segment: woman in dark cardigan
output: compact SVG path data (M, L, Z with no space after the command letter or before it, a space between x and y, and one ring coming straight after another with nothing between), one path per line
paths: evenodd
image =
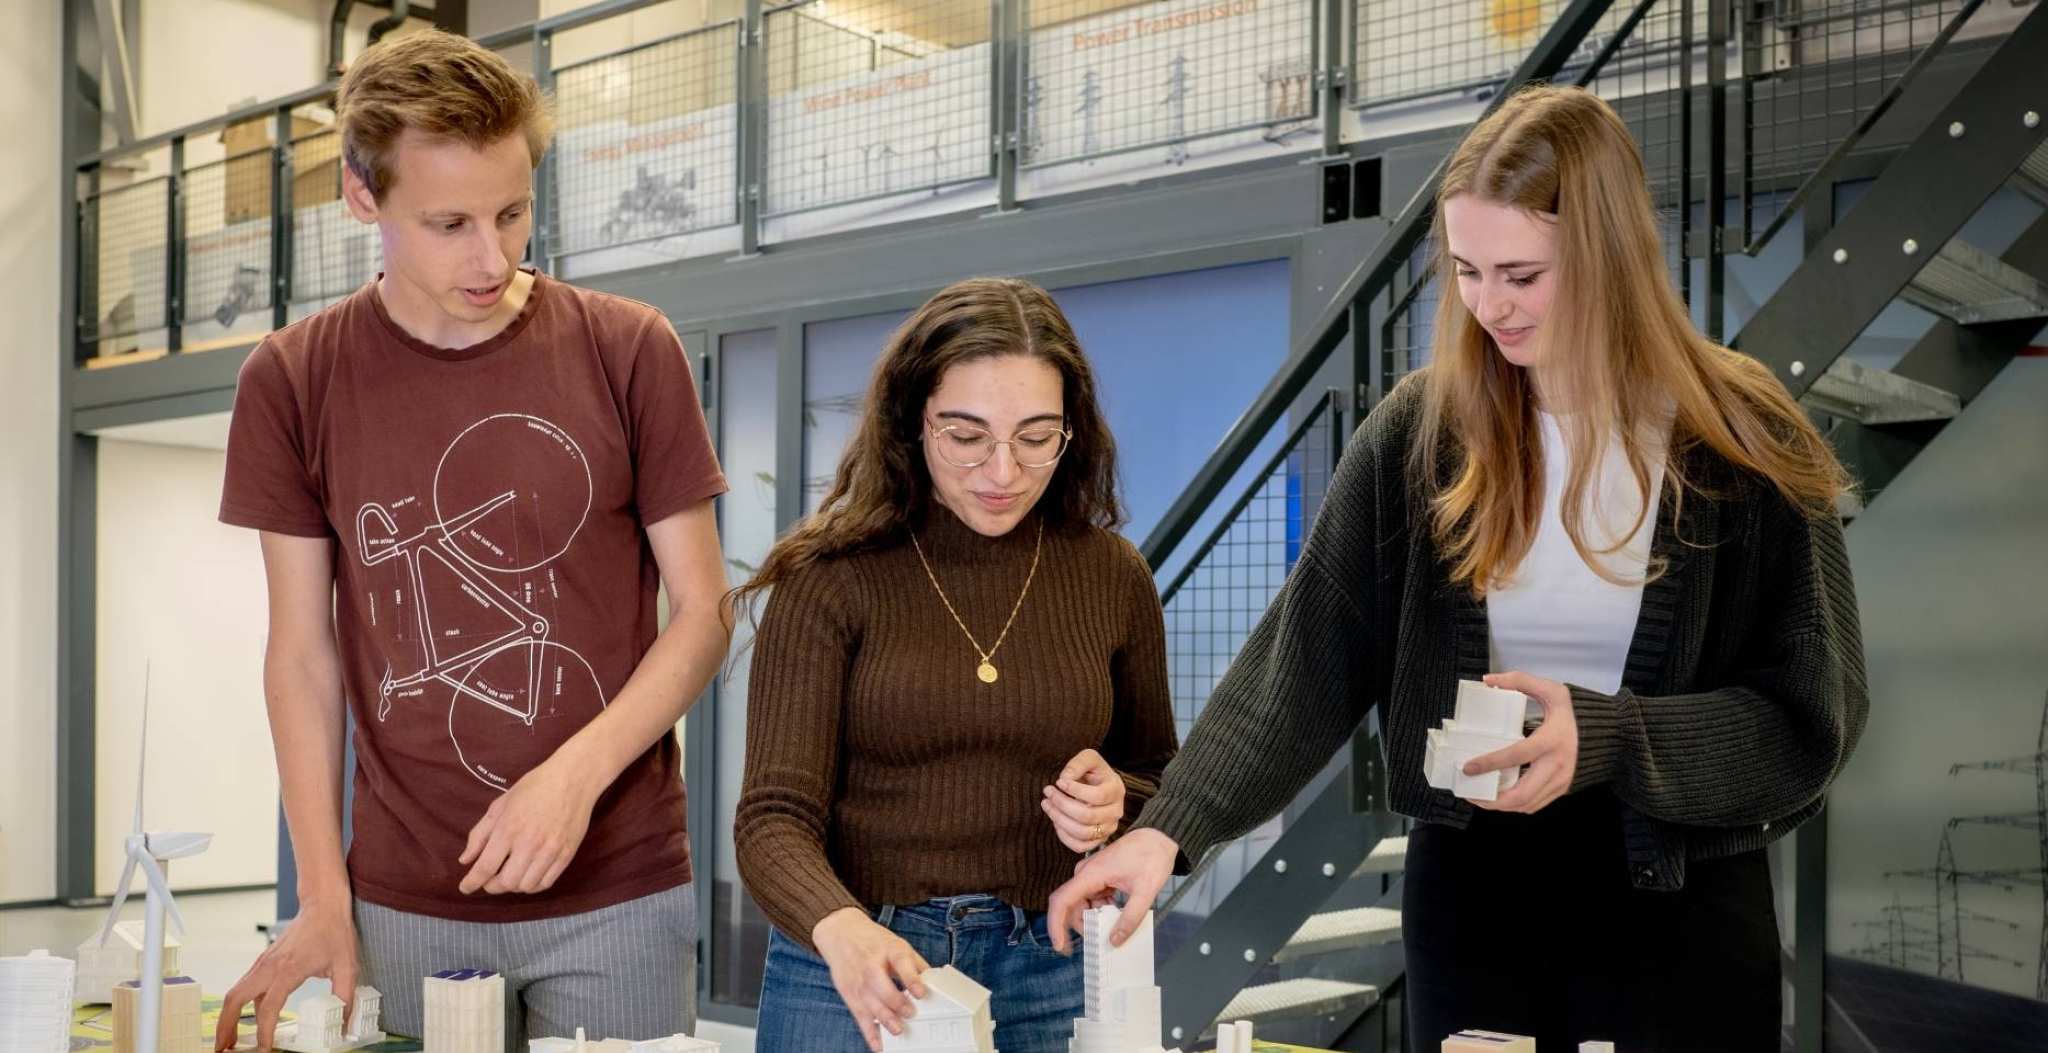
M1847 480L1833 453L1780 383L1756 362L1700 337L1668 278L1639 153L1614 110L1584 90L1543 87L1520 92L1470 133L1451 159L1437 202L1437 272L1443 285L1431 361L1375 410L1345 453L1298 565L1231 667L1133 832L1087 862L1051 902L1060 943L1082 909L1121 889L1137 912L1149 906L1180 855L1191 860L1278 812L1374 706L1382 721L1394 809L1419 820L1409 841L1403 910L1409 1033L1426 1047L1465 1027L1534 1035L1546 1050L1593 1038L1659 1053L1776 1049L1780 1015L1779 947L1765 846L1813 815L1862 732L1868 703L1855 597L1834 502ZM1519 781L1486 801L1432 788L1423 771L1429 732L1453 713L1459 680L1483 678L1540 706L1542 725L1518 743L1469 759L1464 775L1519 771Z

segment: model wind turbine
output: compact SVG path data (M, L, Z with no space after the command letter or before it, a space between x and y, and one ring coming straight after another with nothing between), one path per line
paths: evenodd
M99 936L99 944L104 947L120 914L138 867L146 879L145 941L137 1007L135 1040L129 1048L148 1053L159 1050L166 913L182 939L186 929L170 893L163 864L171 859L197 855L209 847L211 833L143 832L143 805L145 784L150 673L146 664L142 719L141 750L132 830L124 842L126 862L115 898Z

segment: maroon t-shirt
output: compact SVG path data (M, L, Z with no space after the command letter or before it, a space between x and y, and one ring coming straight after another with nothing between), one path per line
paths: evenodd
M549 891L535 895L460 894L466 834L499 795L589 722L622 687L656 637L658 570L643 527L725 491L687 360L672 326L651 306L537 277L520 315L500 334L463 350L438 349L410 336L391 320L373 282L344 301L268 336L243 366L234 407L220 519L254 529L337 540L335 614L345 691L355 717L354 839L347 862L355 895L386 907L461 921L513 921L580 913L668 889L691 879L678 743L666 734L602 793L576 858Z

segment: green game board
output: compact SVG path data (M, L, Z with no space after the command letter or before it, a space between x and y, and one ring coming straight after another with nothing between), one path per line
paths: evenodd
M78 1006L73 1015L71 1050L112 1049L111 1007L103 1005ZM364 1048L372 1053L418 1053L422 1046L415 1040L394 1035L384 1042ZM222 998L204 997L202 1003L202 1025L209 1049L222 1006ZM238 1027L238 1045L254 1048L256 1025L253 1011L246 1009ZM292 1016L287 1013L282 1019L289 1020Z

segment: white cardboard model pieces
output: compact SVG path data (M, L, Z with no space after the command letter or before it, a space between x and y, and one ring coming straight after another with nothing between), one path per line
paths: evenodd
M920 978L927 990L925 997L913 999L915 1014L904 1022L904 1033L898 1036L882 1030L883 1053L995 1053L991 992L951 965L928 969Z
M1536 1053L1535 1038L1480 1030L1465 1030L1447 1037L1442 1042L1441 1053Z
M1469 776L1463 773L1464 765L1473 759L1521 741L1528 702L1523 693L1490 687L1478 682L1460 680L1454 717L1444 721L1441 728L1428 730L1424 763L1426 780L1432 788L1448 790L1463 799L1490 801L1515 785L1520 773L1518 768Z
M36 950L23 957L0 957L0 1053L65 1053L69 1050L75 968L71 960L49 955L46 950Z
M504 1024L504 978L499 974L481 970L465 969L439 972L424 978L423 1002L424 1008L423 1047L439 1053L502 1053Z
M384 1041L387 1036L380 1030L381 994L375 987L359 986L355 989L355 1010L344 1031L345 1003L332 993L313 995L301 1000L295 1008L297 1020L292 1024L278 1026L275 1043L277 1049L303 1053L339 1053Z
M529 1053L719 1053L718 1043L679 1034L665 1038L641 1041L614 1039L596 1041L587 1039L583 1029L578 1028L574 1038L553 1037L532 1039L529 1044Z
M1253 1024L1246 1019L1226 1024L1218 1023L1216 1053L1253 1053Z
M139 979L142 973L145 942L144 922L139 919L115 923L103 944L99 936L89 939L77 947L76 1001L88 1004L111 1004L114 986L124 981ZM180 942L175 935L167 933L164 938L162 968L166 974L177 974L177 959Z
M1082 946L1084 957L1084 1017L1074 1020L1075 1033L1069 1044L1069 1053L1164 1053L1161 1046L1161 995L1154 981L1154 950L1152 916L1148 911L1120 948L1111 945L1110 937L1121 915L1121 908L1112 905L1088 909L1083 916Z

